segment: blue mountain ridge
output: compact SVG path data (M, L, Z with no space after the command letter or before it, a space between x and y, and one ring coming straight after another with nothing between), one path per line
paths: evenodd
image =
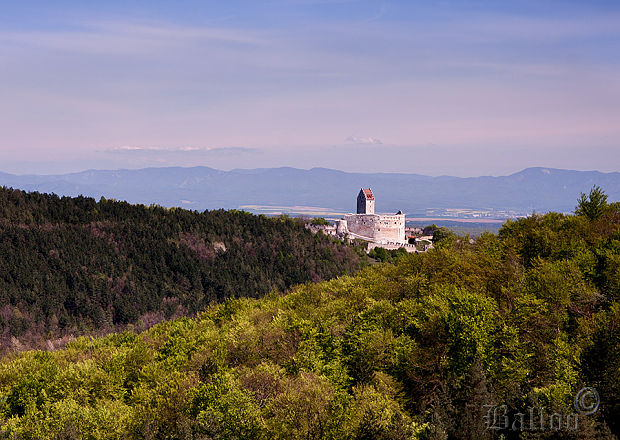
M470 209L516 211L524 213L554 211L573 212L579 193L588 191L594 185L602 186L611 200L620 200L620 172L581 171L534 167L506 176L455 177L449 176L434 177L416 174L396 173L354 173L324 168L300 169L287 167L273 168L219 170L207 167L166 167L130 170L94 170L58 175L14 175L0 172L0 185L27 190L71 196L83 195L98 198L102 196L137 203L177 206L198 210L224 208L233 209L248 205L293 206L315 206L346 212L355 210L355 198L361 186L372 188L377 200L377 210L383 212L402 211L408 214L424 212L429 209Z

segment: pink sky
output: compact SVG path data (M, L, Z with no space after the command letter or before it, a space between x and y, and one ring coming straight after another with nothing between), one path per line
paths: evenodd
M504 174L529 166L617 171L620 160L620 80L617 51L620 40L620 14L616 11L589 10L557 15L540 11L420 9L369 1L344 4L333 17L296 13L267 24L227 18L196 23L176 18L90 12L58 16L43 24L20 26L0 21L0 171L22 173L66 172L85 169L179 165L204 165L222 169L281 166L321 166L346 170L390 171L455 175ZM342 17L347 8L367 8L367 19ZM305 10L297 4L290 11Z

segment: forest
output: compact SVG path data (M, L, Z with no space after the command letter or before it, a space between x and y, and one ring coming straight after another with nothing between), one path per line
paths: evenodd
M262 299L231 294L225 301L211 304L194 317L182 317L162 322L143 332L124 331L97 338L83 336L67 343L61 350L14 352L0 360L0 432L8 438L109 439L538 439L615 439L620 431L620 205L607 203L604 193L597 188L580 198L574 215L549 213L506 222L498 234L484 234L474 241L445 232L432 251L421 254L396 255L394 259L327 281L301 283L287 292L272 287ZM576 414L575 394L585 387L595 388L601 402L594 412ZM512 421L529 414L531 408L560 418L517 425ZM502 408L512 424L488 426L489 407ZM25 225L44 224L39 218L10 220ZM158 217L164 229L166 215L162 210ZM91 224L77 217L72 225ZM136 210L133 215L147 215L149 210Z
M244 212L223 210L200 212L151 206L133 205L117 201L82 197L72 198L0 188L0 352L46 347L59 347L72 337L83 334L101 334L128 329L145 329L164 319L195 314L212 303L235 297L259 297L271 291L284 291L297 284L324 280L356 272L366 261L363 252L322 235L314 235L304 228L303 222L296 219L256 216Z

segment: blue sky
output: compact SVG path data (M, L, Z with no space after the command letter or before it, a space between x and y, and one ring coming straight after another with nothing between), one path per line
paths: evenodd
M382 1L378 0L166 1L24 1L3 4L0 28L0 171L20 173L53 173L95 168L136 168L149 166L204 165L223 169L281 166L311 167L320 166L355 171L387 171L458 175L505 174L530 166L620 171L620 3L597 1Z

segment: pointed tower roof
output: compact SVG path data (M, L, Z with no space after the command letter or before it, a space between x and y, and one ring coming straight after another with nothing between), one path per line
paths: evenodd
M361 191L364 195L367 200L374 200L374 196L371 189L370 188L366 189L362 188Z

